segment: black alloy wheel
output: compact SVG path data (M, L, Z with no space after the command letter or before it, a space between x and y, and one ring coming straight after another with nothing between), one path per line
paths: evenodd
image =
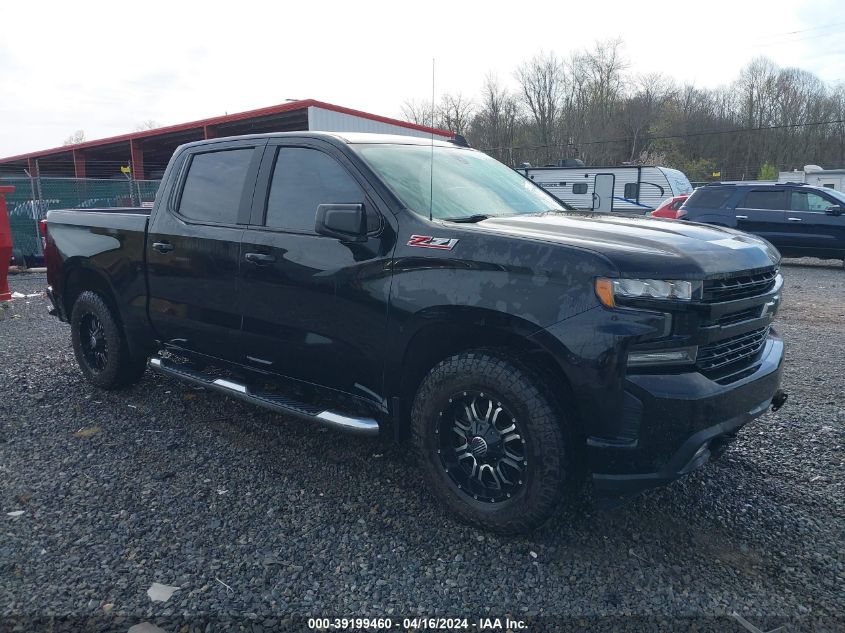
M74 352L81 371L87 380L98 387L109 389L125 387L138 382L143 374L146 366L146 356L131 351L121 321L102 295L92 291L83 291L74 301L71 313L71 334Z
M93 373L100 373L105 370L108 358L108 343L106 337L104 328L102 324L95 314L89 314L83 316L78 326L80 330L79 335L80 344L82 348L83 357L89 369Z
M564 497L565 487L573 473L567 453L571 435L563 407L552 392L548 382L517 356L500 349L478 349L459 353L444 359L430 370L417 389L411 412L411 434L418 460L432 493L458 518L481 528L505 534L523 533L539 526L550 517Z
M501 502L513 497L523 488L529 464L524 433L516 417L500 399L479 391L463 391L448 398L448 405L439 415L440 421L435 431L439 438L438 454L443 467L457 487L465 494L475 500L492 503Z

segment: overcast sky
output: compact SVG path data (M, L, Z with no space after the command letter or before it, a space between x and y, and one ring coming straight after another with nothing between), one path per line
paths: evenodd
M132 131L138 123L151 119L166 125L276 104L288 99L313 98L389 116L399 116L403 100L430 97L432 57L436 59L436 91L476 96L486 73L494 71L503 82L512 83L515 66L541 49L562 55L591 45L595 40L622 36L632 72L660 71L677 79L709 87L729 82L752 57L765 54L782 66L799 66L831 82L845 81L845 15L841 0L734 2L572 2L565 0L526 2L472 1L384 2L313 0L306 2L192 2L145 0L141 2L77 2L40 0L36 2L2 2L0 10L0 157L57 146L76 129L83 129L88 140Z

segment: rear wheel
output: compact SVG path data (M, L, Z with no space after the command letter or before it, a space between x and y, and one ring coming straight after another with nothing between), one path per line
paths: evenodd
M73 306L71 320L73 349L78 363L87 380L96 386L107 389L115 389L133 384L139 380L145 370L146 358L132 355L121 326L110 308L98 293L87 291L80 294Z
M412 426L415 449L429 484L447 508L465 521L480 527L502 533L520 533L533 529L548 519L558 505L564 492L565 472L565 422L543 393L541 381L515 359L496 352L482 350L453 356L438 364L423 380L413 405Z

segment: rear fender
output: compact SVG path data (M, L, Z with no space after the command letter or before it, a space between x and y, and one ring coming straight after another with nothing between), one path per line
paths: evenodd
M101 296L116 316L126 336L127 343L132 353L140 354L144 353L144 347L139 343L144 340L145 328L139 326L126 312L111 279L102 271L92 266L89 259L82 257L72 257L65 261L63 266L65 270L57 299L60 303L67 321L70 321L75 300L82 292L89 291L95 292Z

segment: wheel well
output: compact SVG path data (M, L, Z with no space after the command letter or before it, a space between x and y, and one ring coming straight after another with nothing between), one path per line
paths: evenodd
M84 268L76 268L69 273L65 281L63 300L66 317L71 318L73 307L79 295L86 291L93 291L100 295L112 311L116 318L120 321L120 314L113 296L111 288L103 276L91 270Z
M428 326L416 334L405 351L399 388L400 396L400 410L396 412L394 419L398 422L397 437L403 440L406 436L412 403L421 382L431 369L441 361L456 354L474 349L484 348L504 351L538 374L555 406L563 409L566 401L573 402L570 384L562 368L548 351L533 341L511 331L494 327L457 325L440 323ZM573 406L568 406L565 410L571 421L576 412Z

